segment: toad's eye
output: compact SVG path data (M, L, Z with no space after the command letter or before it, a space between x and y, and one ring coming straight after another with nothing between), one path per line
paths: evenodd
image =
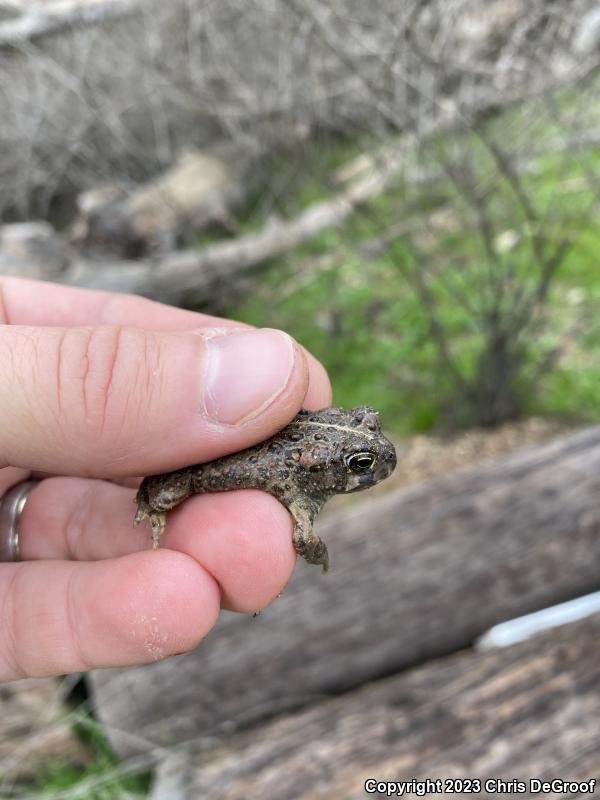
M365 452L360 452L352 454L346 458L346 465L353 471L351 472L360 473L367 472L374 464L376 460L376 454L367 451Z

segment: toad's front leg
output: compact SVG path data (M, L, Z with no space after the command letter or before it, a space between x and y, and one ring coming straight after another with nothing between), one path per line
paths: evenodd
M319 509L303 503L294 502L289 505L289 510L294 519L293 541L296 552L300 555L310 564L321 565L324 573L328 572L329 560L327 546L313 530L314 519Z
M190 470L179 470L174 472L144 478L139 488L135 501L138 505L138 509L134 519L134 525L138 525L144 519L149 519L152 530L153 549L157 549L166 526L166 512L185 500L193 493L192 476Z

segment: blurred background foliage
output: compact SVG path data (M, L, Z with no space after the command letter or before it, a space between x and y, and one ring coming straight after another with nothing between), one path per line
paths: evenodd
M249 299L227 309L229 314L254 325L280 327L291 332L324 361L331 374L337 402L344 406L369 402L385 413L387 423L399 433L496 424L524 415L562 414L581 419L596 419L600 371L594 355L599 345L598 304L600 287L597 176L600 163L597 148L587 147L565 152L547 152L560 141L560 127L545 112L528 108L501 114L477 124L475 129L440 136L414 150L422 179L401 182L355 212L341 228L324 232L284 257L272 261ZM296 185L289 204L302 206L327 195L321 178L348 143L329 140L311 170ZM581 101L567 93L555 100L565 123ZM590 97L588 124L596 127L600 105ZM510 167L517 159L528 160L517 170ZM532 140L540 150L531 153Z
M118 180L128 191L162 173L184 150L224 147L250 162L243 199L228 217L228 227L205 225L191 243L198 249L276 226L329 199L389 152L401 153L400 169L338 225L329 225L277 257L260 259L239 284L232 269L208 298L190 292L181 299L191 307L218 311L255 325L285 328L316 354L330 371L338 404L372 403L397 433L496 425L529 414L559 414L580 419L596 419L598 319L599 104L597 71L600 12L592 0L511 0L410 2L339 0L332 4L286 0L163 3L126 0L106 5L96 0L96 25L73 24L50 36L16 36L8 21L0 31L0 211L5 221L42 219L67 232L80 193ZM14 0L3 3L8 14L28 6Z

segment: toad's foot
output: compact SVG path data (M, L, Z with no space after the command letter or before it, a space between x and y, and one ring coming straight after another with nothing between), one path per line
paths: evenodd
M294 545L296 552L304 558L309 564L322 565L322 570L324 574L328 571L329 561L327 546L319 537L311 533L307 538L303 536L296 531L294 537Z
M166 511L155 511L140 491L134 501L138 503L138 508L134 520L134 525L138 526L144 519L148 519L151 525L152 533L153 549L158 549L160 544L160 539L166 527Z

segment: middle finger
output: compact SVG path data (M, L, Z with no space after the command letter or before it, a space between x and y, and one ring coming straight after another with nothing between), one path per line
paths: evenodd
M253 490L239 490L225 493L196 496L169 514L168 529L163 541L164 546L187 553L209 571L221 586L223 607L240 611L254 611L263 607L281 591L291 574L295 560L291 539L291 518L283 506L264 492ZM25 560L49 559L98 560L117 557L152 547L150 533L145 523L138 528L132 527L135 510L133 490L101 480L66 477L51 477L43 480L30 492L19 523L21 557Z

